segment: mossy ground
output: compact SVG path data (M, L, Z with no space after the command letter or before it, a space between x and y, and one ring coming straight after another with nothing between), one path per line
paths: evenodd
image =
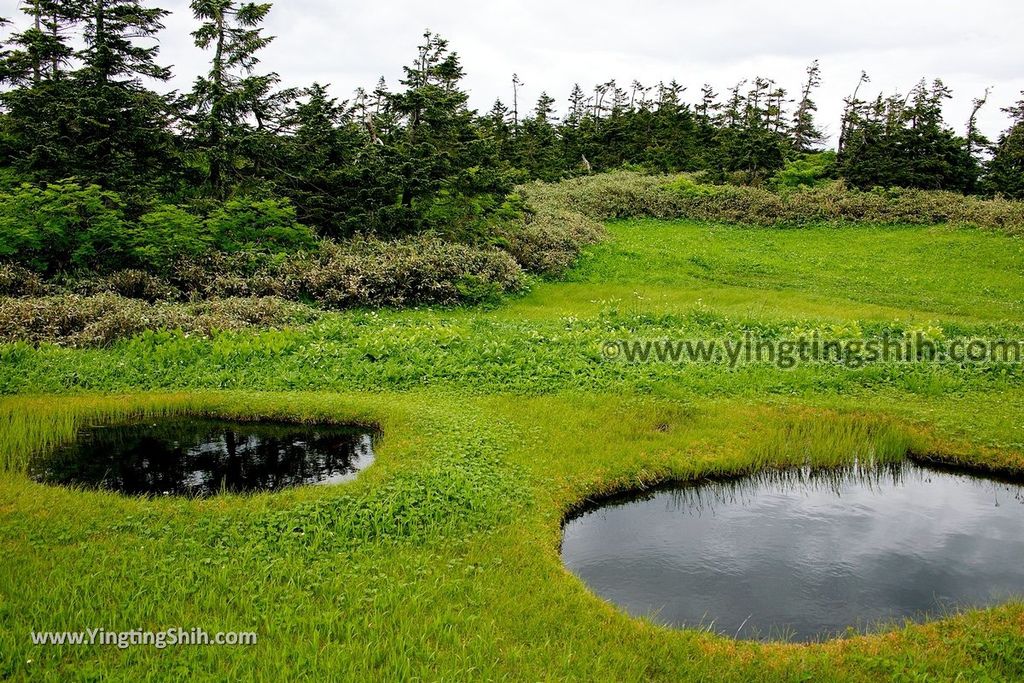
M612 242L596 247L566 283L540 283L529 296L492 310L362 312L333 316L308 330L224 335L211 340L156 334L92 352L10 345L0 351L0 462L0 675L11 678L162 680L172 679L725 680L1015 679L1024 677L1024 603L813 645L743 643L704 632L670 630L626 616L589 593L559 562L560 523L566 512L589 496L663 481L799 464L835 465L868 454L882 458L921 457L1024 473L1024 427L1019 418L1024 391L1020 369L912 365L853 369L824 363L801 368L633 365L603 362L599 343L608 338L732 333L753 327L767 334L807 325L855 327L869 334L880 326L924 326L1017 336L1023 325L1024 251L1018 239L949 228L818 228L772 231L644 221L612 225ZM22 474L26 454L71 437L79 424L167 412L371 423L384 431L377 462L350 485L204 500L143 500L35 485ZM32 647L29 631L161 629L257 630L256 647L167 648Z

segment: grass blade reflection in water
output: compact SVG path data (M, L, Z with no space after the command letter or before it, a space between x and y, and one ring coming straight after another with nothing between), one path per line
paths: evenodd
M666 625L706 628L743 638L811 641L900 622L938 616L959 607L992 605L1024 594L1024 489L1017 485L907 463L881 467L861 466L843 470L768 471L753 477L678 486L630 498L620 498L583 513L566 524L562 555L566 565L599 595L635 615L647 615Z

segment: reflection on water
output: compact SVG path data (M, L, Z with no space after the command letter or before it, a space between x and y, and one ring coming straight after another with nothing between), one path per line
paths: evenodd
M565 564L601 596L635 615L647 615L666 625L706 628L738 638L809 641L910 619L919 620L961 607L991 605L1024 595L1024 488L1016 485L905 463L896 465L829 470L772 471L747 478L682 486L610 502L570 520L565 527L562 553Z
M206 419L176 418L156 422L88 428L80 431L76 440L32 462L29 473L39 482L115 490L130 495L178 495L198 497L227 492L265 491L312 483L332 484L350 480L374 461L372 434L363 428L232 422Z

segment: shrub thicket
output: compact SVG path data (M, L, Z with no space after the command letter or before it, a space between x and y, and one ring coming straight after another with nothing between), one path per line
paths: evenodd
M386 241L366 238L358 238L338 243L330 241L321 242L317 249L283 258L265 254L246 252L235 254L212 253L200 259L180 263L171 281L184 296L202 299L228 297L273 296L295 300L312 301L325 308L336 309L355 307L474 303L519 289L524 283L524 272L509 254L494 248L473 247L424 236L410 239Z
M97 185L84 186L68 181L42 186L23 184L8 192L0 193L0 259L8 260L30 268L39 273L48 275L72 269L101 270L123 257L129 232L124 217L123 202L116 193L103 190Z
M648 176L632 172L619 172L570 180L556 184L533 184L528 193L538 205L546 207L562 206L596 220L644 217L729 222L771 226L829 222L861 222L879 224L929 224L948 223L1000 230L1012 234L1024 234L1024 203L1002 199L983 199L950 192L900 189L881 189L862 191L846 188L841 181L777 192L750 186L712 185L701 183L691 176Z
M312 230L298 222L294 208L285 200L238 198L225 202L203 217L182 207L164 204L144 208L134 220L127 218L126 201L116 193L69 180L42 186L23 184L0 194L0 259L21 265L48 276L71 272L108 273L126 267L133 267L153 273L168 275L175 262L194 258L211 250L228 253L259 252L282 254L315 248L316 238Z
M179 329L189 333L208 334L218 330L289 326L306 323L318 316L317 309L297 301L311 302L323 309L424 304L446 305L487 302L524 285L524 272L510 255L496 248L482 249L428 238L389 242L362 238L341 244L325 242L321 249L281 260L265 254L212 254L180 266L171 282L134 269L73 282L73 292L40 296L59 288L55 285L47 288L28 270L14 266L0 266L0 341L54 342L74 346L102 345L149 330Z
M339 309L355 306L399 306L413 304L441 304L474 303L495 299L505 292L519 289L524 285L523 270L509 254L497 249L472 247L427 237L420 237L399 241L385 241L361 238L338 244L326 243L322 249L307 258L289 261L280 271L282 281L295 288L292 293L307 297L329 308Z
M0 240L37 232L65 236L53 246L37 238L23 239L24 252L6 243L8 261L0 266L0 319L6 338L94 345L147 329L178 327L194 332L283 324L305 319L311 309L285 307L284 301L301 302L332 311L355 307L462 304L489 301L524 287L527 274L556 275L572 265L584 247L603 238L603 220L644 217L758 224L767 226L838 222L972 225L1013 234L1024 234L1024 202L987 200L950 193L909 190L857 191L823 178L825 164L784 170L775 189L709 184L692 175L650 176L624 171L549 184L535 183L521 187L515 200L519 213L508 211L492 224L490 235L475 235L473 245L429 235L393 240L359 237L340 242L312 239L287 205L272 201L231 200L204 218L175 206L157 205L129 225L118 198L70 183L43 191L23 187L0 197ZM99 244L113 245L111 253L128 254L120 270L98 268ZM27 203L42 210L23 221L17 217ZM74 263L91 268L73 270Z
M274 298L223 299L183 304L162 302L154 304L110 294L87 296L69 294L36 298L0 298L0 342L26 341L31 343L54 342L70 346L105 346L118 339L133 336L148 330L179 330L185 333L210 335L214 332L253 328L292 327L310 323L318 317L318 311L306 305Z
M50 288L45 284L39 275L24 267L9 263L0 263L0 296L40 296L46 294Z
M520 221L502 223L496 229L499 243L526 271L537 274L551 276L560 274L574 264L582 248L601 240L605 234L603 226L600 222L579 212L555 206L538 206Z

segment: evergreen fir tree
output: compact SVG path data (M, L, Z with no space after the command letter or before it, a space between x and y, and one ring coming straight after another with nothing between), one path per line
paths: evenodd
M986 181L986 187L990 191L1012 199L1024 200L1024 91L1021 92L1021 100L1012 106L1002 110L1011 116L1012 124L1000 137L996 146L994 155L989 166Z
M813 116L817 111L817 106L812 98L814 92L821 84L820 64L816 59L807 69L807 78L801 89L801 97L793 116L792 128L790 133L794 150L800 153L809 153L817 150L824 141L824 135L817 126Z
M273 87L280 80L275 73L258 75L253 73L259 62L258 53L273 41L272 37L264 36L260 26L271 10L271 4L240 3L235 0L192 0L191 7L195 18L203 23L193 34L197 47L213 52L209 72L197 80L187 101L192 111L194 145L204 158L206 169L206 184L215 197L225 197L238 167L243 145L252 129L252 121L260 114Z

